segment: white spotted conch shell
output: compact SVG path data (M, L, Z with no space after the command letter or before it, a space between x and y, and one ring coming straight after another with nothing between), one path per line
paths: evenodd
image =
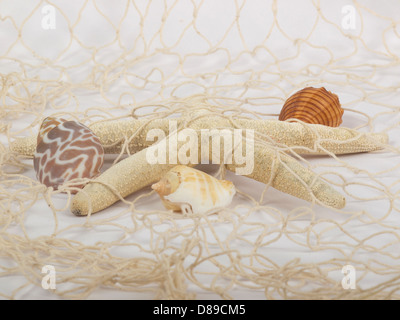
M36 173L37 179L48 187L52 187L56 189L61 185L73 179L80 178L92 178L99 174L104 161L104 150L97 136L87 127L81 123L76 121L67 121L60 118L48 117L43 121L38 134L36 151L34 155L34 168ZM81 185L75 185L75 187L84 187ZM72 193L78 192L73 189Z
M159 182L152 185L152 187L160 196L166 208L174 211L186 213L201 214L207 213L208 214L214 213L230 204L236 191L232 182L224 180L219 180L201 171L182 165L178 165L169 171Z

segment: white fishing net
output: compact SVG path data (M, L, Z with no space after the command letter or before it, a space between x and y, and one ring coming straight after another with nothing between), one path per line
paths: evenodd
M400 298L400 138L400 79L400 5L398 1L268 1L223 0L79 1L2 0L0 4L0 118L0 171L0 296L9 299L49 298L214 299L393 299ZM276 119L285 100L293 93L307 86L324 87L338 95L345 111L342 126L365 132L387 132L390 141L385 149L376 152L337 156L306 156L298 160L346 196L346 208L339 210L303 201L250 179L227 172L224 178L233 181L238 192L230 206L215 215L190 217L166 211L158 196L148 187L89 217L75 217L70 210L71 195L47 189L36 180L32 158L11 152L8 145L18 137L36 136L41 122L48 115L63 116L89 125L97 121L130 118L133 110L137 118L174 116L205 105L217 114ZM201 165L200 169L219 177L219 165ZM55 289L46 287L46 277L50 269L55 271ZM124 157L108 155L103 171Z

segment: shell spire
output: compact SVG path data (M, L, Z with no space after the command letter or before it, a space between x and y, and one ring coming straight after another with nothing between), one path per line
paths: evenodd
M156 183L151 186L151 188L157 192L157 193L161 195L165 195L167 191L166 190L166 186L164 182L160 181Z
M41 124L38 135L37 136L37 145L41 142L46 134L53 129L67 120L63 119L64 118L57 118L50 116L44 119Z

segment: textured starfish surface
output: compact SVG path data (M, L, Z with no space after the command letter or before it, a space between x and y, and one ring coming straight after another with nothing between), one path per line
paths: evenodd
M179 162L160 164L153 164L148 161L149 148L162 144L167 146L172 142L176 143L176 150L198 148L199 158L188 166L200 163L200 144L187 145L194 142L180 141L178 134L185 128L193 129L201 140L200 133L206 129L222 129L226 130L243 129L253 129L255 134L252 150L254 157L254 169L245 176L270 185L276 189L304 200L340 209L345 206L345 198L315 173L301 165L299 161L288 155L285 151L290 150L300 154L345 154L372 151L382 149L388 140L387 134L371 133L361 133L356 130L342 127L334 128L321 125L272 120L250 119L231 119L211 113L201 112L197 116L168 119L136 119L100 122L89 126L101 141L106 153L129 152L130 156L114 165L84 187L74 198L71 205L71 211L76 215L87 215L104 209L121 199L157 181L169 170L177 164L188 164ZM15 140L11 147L12 151L30 156L34 153L36 145L36 137ZM151 129L164 131L167 137L155 143L147 137ZM234 160L224 166L233 172L244 165ZM210 148L207 153L210 161L216 156ZM177 129L171 130L170 122L175 120ZM225 152L221 147L219 160ZM246 145L246 139L243 139L243 149ZM169 149L165 157L169 159Z

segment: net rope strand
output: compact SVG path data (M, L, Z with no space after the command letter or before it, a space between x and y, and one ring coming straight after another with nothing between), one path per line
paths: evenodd
M378 81L389 71L400 68L400 55L391 42L400 40L400 21L358 1L351 2L359 20L356 31L348 32L328 13L324 1L302 1L310 7L311 28L301 37L293 36L282 20L280 1L270 1L268 11L272 16L263 27L263 37L254 44L248 36L243 20L250 1L233 1L226 3L227 21L214 29L218 39L204 30L203 25L208 13L213 11L212 1L164 1L156 17L154 1L126 1L119 5L119 18L107 12L104 2L91 0L76 4L73 12L52 1L39 0L20 15L3 4L0 19L1 28L10 36L1 44L0 61L0 296L6 299L19 299L30 288L42 289L42 266L55 266L57 288L50 291L61 299L89 299L98 289L131 293L135 298L143 296L159 299L195 299L202 296L225 299L241 298L239 292L255 292L265 299L400 299L400 224L396 223L400 209L400 165L392 165L373 172L348 158L327 153L326 159L297 155L293 148L273 143L270 138L256 133L259 142L294 156L345 195L348 201L359 204L356 211L322 209L317 203L301 204L294 208L274 203L269 197L270 184L261 186L257 196L244 182L236 185L238 202L215 215L177 214L144 206L159 199L149 187L128 197L101 215L90 215L73 223L65 223L74 188L72 183L57 191L44 187L34 177L32 159L11 153L8 146L16 137L36 135L43 117L53 114L88 124L132 117L150 122L156 118L177 117L189 111L206 109L228 120L234 125L237 118L276 118L286 98L295 90L308 86L325 86L351 94L344 105L345 117L360 119L355 128L363 132L378 131L395 135L400 123L400 106L391 100L380 101L383 95L399 99L398 84ZM41 10L46 5L55 8L60 29L67 35L67 45L50 57L33 44L26 31L35 23L40 24ZM98 45L83 34L88 12L96 15L96 20L108 26L114 36ZM332 27L349 46L345 52L314 40L322 25ZM353 265L357 271L357 287L353 290L343 290L341 269L345 265ZM382 45L372 46L368 37L367 14L380 22L377 35ZM49 227L46 234L31 231L31 218L45 218ZM183 5L179 31L172 36L168 31L170 20ZM328 55L327 61L301 61L308 49ZM116 235L111 239L89 240L75 236L111 231ZM314 258L308 259L285 255L282 245L283 239L294 250ZM296 49L281 57L275 35ZM383 152L397 158L400 154L399 146L388 145ZM192 52L185 45L190 37L204 44ZM371 209L368 202L382 201L381 212ZM109 161L111 165L127 156L121 153ZM79 52L86 56L77 62L70 59ZM126 152L131 138L126 136L122 150ZM225 175L224 168L210 173L220 177ZM367 104L374 107L373 113L359 106ZM357 60L361 54L368 54L371 59ZM346 178L343 172L352 172L354 178ZM369 235L360 234L357 230L367 230ZM136 19L135 29L128 24ZM392 121L381 124L389 115ZM125 33L132 32L127 43ZM278 250L284 259L277 259Z

